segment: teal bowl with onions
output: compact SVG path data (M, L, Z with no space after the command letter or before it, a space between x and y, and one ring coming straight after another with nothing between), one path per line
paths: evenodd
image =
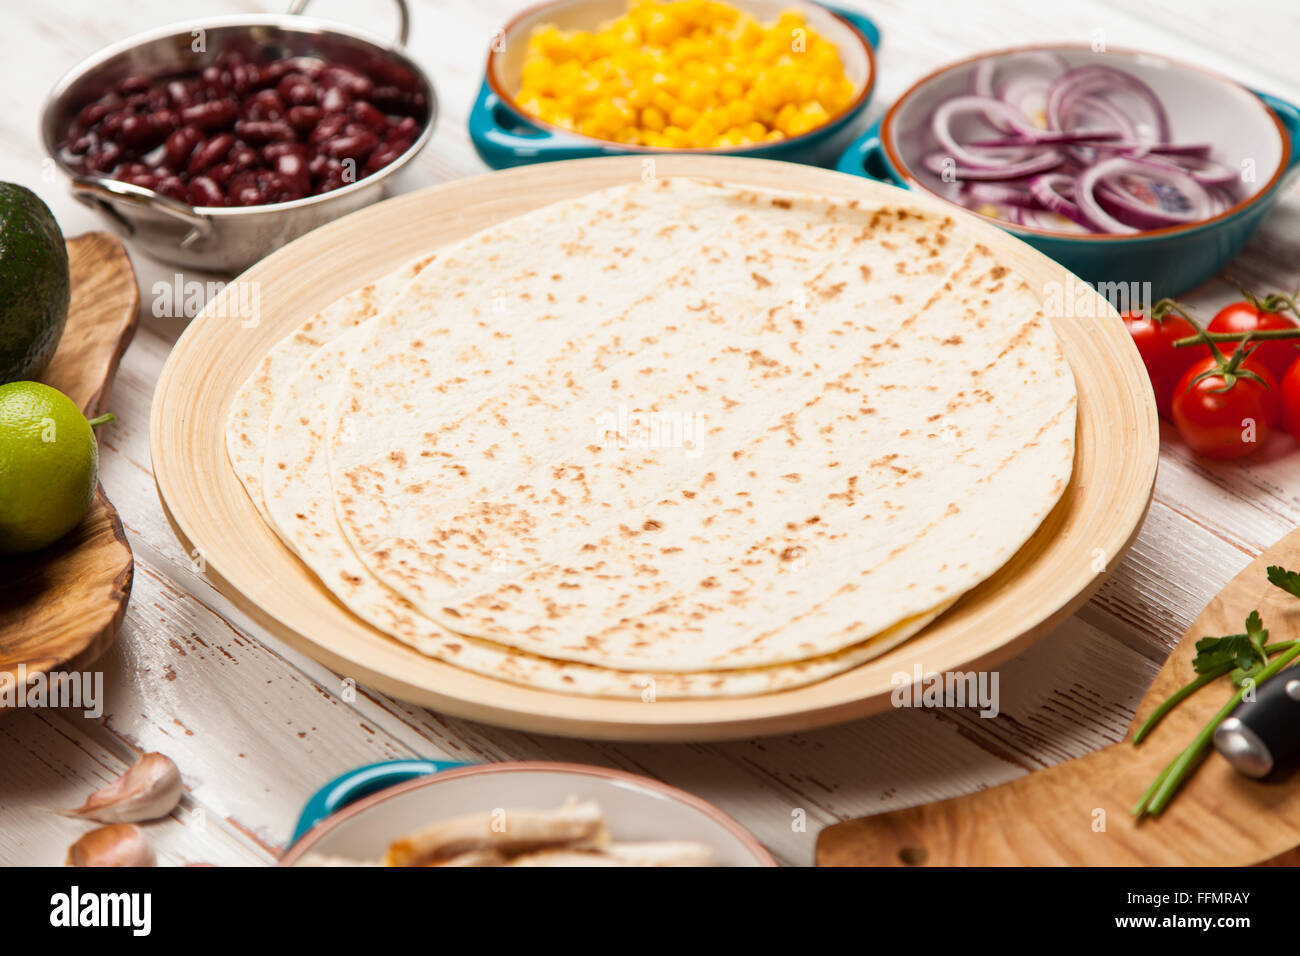
M550 23L564 30L591 30L626 13L628 0L557 0L524 10L504 27L488 55L484 78L469 117L468 130L475 149L486 164L495 169L544 162L614 155L701 153L745 156L833 166L849 142L861 131L861 121L875 82L874 52L881 40L877 26L862 13L830 4L795 0L728 0L729 5L745 11L765 23L776 20L782 11L793 8L802 11L808 26L837 47L846 76L854 83L856 94L848 106L824 124L804 134L777 141L710 149L641 147L585 136L530 116L514 103L513 93L520 88L521 72L530 34L536 28Z
M1060 46L996 51L944 67L917 82L839 158L838 170L937 195L986 218L1053 258L1104 293L1120 310L1188 291L1216 275L1245 244L1299 168L1300 108L1275 97L1248 89L1216 73L1147 53Z

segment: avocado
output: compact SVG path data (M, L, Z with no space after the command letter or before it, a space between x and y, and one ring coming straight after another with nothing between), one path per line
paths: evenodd
M50 210L35 193L20 185L0 182L0 383L37 378L44 370L55 352L65 325L70 299L69 261L62 233Z

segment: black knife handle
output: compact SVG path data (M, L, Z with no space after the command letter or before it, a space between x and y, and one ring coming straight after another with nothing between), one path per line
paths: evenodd
M1214 744L1221 754L1239 771L1248 776L1259 778L1284 765L1300 754L1300 664L1284 670L1255 689L1255 700L1244 700L1217 728L1214 735Z

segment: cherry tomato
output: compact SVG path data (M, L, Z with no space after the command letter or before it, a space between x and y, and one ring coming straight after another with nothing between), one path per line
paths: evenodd
M1283 407L1283 420L1286 430L1300 443L1300 361L1292 363L1282 381L1281 388L1281 396Z
M1261 311L1249 302L1241 301L1230 304L1218 312L1208 326L1208 331L1215 333L1232 333L1297 328L1297 323L1285 315ZM1281 380L1290 366L1300 355L1300 339L1252 343L1252 357L1267 366L1277 380ZM1238 343L1232 342L1218 343L1225 356L1234 351Z
M1175 387L1172 399L1173 419L1183 439L1194 451L1209 458L1224 459L1238 458L1252 453L1266 442L1273 428L1279 424L1282 404L1275 379L1266 366L1249 356L1242 362L1239 369L1256 373L1265 384L1246 377L1237 377L1230 388L1221 374L1214 374L1193 382L1198 374L1219 368L1218 362L1212 357L1199 362L1187 371Z
M1174 349L1174 341L1196 335L1196 331L1189 322L1172 313L1157 323L1139 312L1131 311L1123 314L1122 318L1133 339L1145 366L1154 391L1158 412L1164 418L1171 419L1171 401L1174 389L1188 368L1209 356L1209 350L1202 345Z

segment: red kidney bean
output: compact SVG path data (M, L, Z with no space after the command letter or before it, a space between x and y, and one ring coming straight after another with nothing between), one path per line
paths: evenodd
M89 151L96 141L96 139L90 135L82 135L71 141L68 145L67 149L75 155L82 155Z
M233 163L227 162L216 163L205 171L204 175L211 179L220 186L224 186L233 175L238 171Z
M180 118L184 123L193 124L207 130L224 127L235 121L238 114L238 107L230 100L212 100L181 109Z
M349 111L351 116L371 131L377 134L383 134L388 130L389 122L387 116L381 111L365 100L358 100L353 102Z
M151 87L152 80L147 76L137 74L126 77L117 83L117 91L123 95L147 91Z
M193 105L197 100L197 91L193 83L175 79L167 82L165 88L172 106L178 109Z
M320 71L319 82L323 87L340 89L352 96L363 98L369 97L374 87L372 80L360 72L338 64L330 64L323 67Z
M306 147L296 142L281 140L264 145L260 152L262 158L273 164L275 160L284 155L297 155L305 161L308 159L308 152Z
M151 188L158 179L149 168L142 163L130 162L119 165L113 172L114 177L121 181Z
M385 144L370 155L363 168L364 174L368 175L377 171L390 164L404 153L406 148Z
M195 148L186 166L186 171L190 177L195 177L224 158L233 146L236 138L230 133L223 133L205 141Z
M187 197L187 186L179 176L173 175L167 175L160 178L154 191L178 200L185 201Z
M154 134L154 142L160 141L178 128L180 124L179 114L175 111L170 109L161 109L150 114L148 118Z
M286 103L276 91L267 89L259 91L246 101L241 113L241 118L254 121L271 120L278 120L284 117L286 110Z
M306 133L313 129L320 120L324 114L320 107L309 105L300 105L289 108L285 119L300 133Z
M285 61L288 68L292 71L301 73L313 79L319 76L326 65L324 61L314 57L300 56Z
M88 104L81 110L75 122L75 126L81 130L87 130L96 125L111 111L112 107L103 101Z
M155 131L150 122L149 116L145 114L130 114L123 118L119 131L120 139L125 145L135 148L147 145L155 136Z
M309 136L308 141L310 145L316 146L341 133L347 124L347 117L342 114L331 114L323 117L314 128Z
M199 206L226 206L226 197L218 184L209 177L200 175L190 181L187 191L187 198L192 205Z
M370 132L363 129L358 132L346 132L326 141L322 147L323 151L335 158L350 158L359 162L364 160L379 146L379 140Z
M107 141L87 154L86 165L91 169L98 172L108 172L116 166L122 157L123 150L115 141Z
M234 128L239 137L251 144L260 144L280 140L296 140L296 133L292 126L282 120L266 121L241 120L236 122Z
M99 123L99 131L104 139L114 139L118 137L123 121L130 114L120 109L109 111Z
M274 167L276 172L282 179L288 188L297 193L299 197L306 194L311 187L312 182L306 161L302 156L291 153L286 153L276 157Z
M222 96L226 95L228 84L229 76L216 65L211 65L204 68L200 74L203 85L210 91Z
M258 162L258 152L250 146L235 146L226 157L227 162L231 163L238 172L252 167Z
M328 114L346 112L352 104L352 96L345 89L336 86L326 88L320 97L319 102L322 109Z
M199 127L192 125L184 125L168 136L164 146L164 165L177 172L184 167L194 149L204 139L202 131Z
M316 86L305 75L298 73L290 73L281 79L275 90L285 103L296 106L301 105L312 105L317 102L318 94Z
M236 94L243 95L253 89L253 72L252 68L242 63L236 63L230 67L231 88Z

